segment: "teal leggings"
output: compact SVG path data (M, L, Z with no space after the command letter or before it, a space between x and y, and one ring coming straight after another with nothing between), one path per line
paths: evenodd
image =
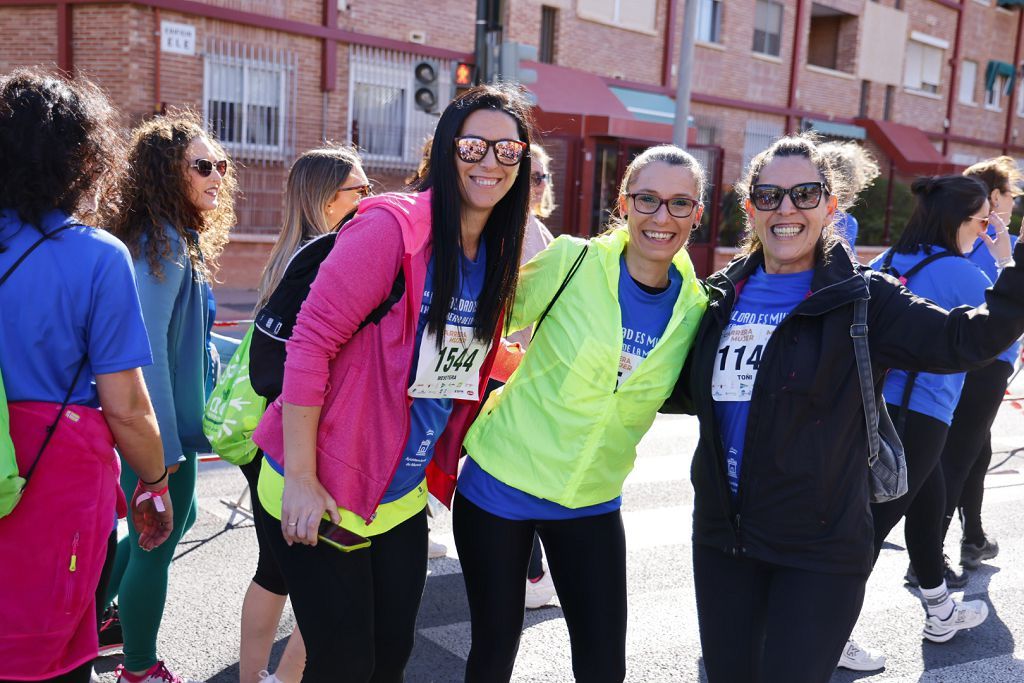
M195 495L197 468L196 453L186 453L186 459L169 479L170 492L174 515L174 529L169 539L151 552L143 551L138 545L138 533L129 522L129 536L119 543L106 599L108 605L117 595L124 640L124 667L130 671L142 671L148 669L157 662L156 641L166 600L169 568L178 542L196 520L196 504ZM121 485L129 502L138 480L134 472L125 465L121 475Z

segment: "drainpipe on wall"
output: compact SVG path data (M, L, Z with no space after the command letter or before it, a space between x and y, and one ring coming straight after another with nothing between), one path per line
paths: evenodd
M800 58L800 48L803 32L803 19L805 0L796 0L796 12L789 84L787 102L787 109L791 112L795 109L797 96ZM786 116L785 130L787 133L794 132L792 126L794 117L791 113Z
M947 99L947 109L945 123L945 131L947 135L952 134L952 127L955 99L957 95L957 80L959 68L964 9L964 3L968 0L960 0L960 5L956 8L957 14L957 20L952 57L950 63L951 68L949 89ZM943 137L941 152L944 156L948 153L948 138Z
M155 26L153 34L154 38L154 104L153 109L155 113L161 113L162 109L161 64L161 10L158 8L154 8L154 20Z
M884 223L882 241L883 245L890 245L890 230L892 210L894 175L894 162L890 160L888 175L888 181L884 219Z
M667 4L665 25L665 36L662 69L662 86L666 88L671 87L672 73L672 58L674 50L674 35L676 19L676 12L677 0L668 0Z
M73 53L72 6L67 2L57 2L56 6L58 39L58 68L70 76L74 68Z
M1013 130L1013 119L1016 108L1016 94L1019 88L1019 76L1017 73L1020 69L1022 46L1022 33L1024 33L1024 8L1018 11L1018 25L1016 35L1013 66L1015 72L1015 76L1011 82L1007 112L1007 116L1002 149L1002 153L1005 155L1009 153L1010 142Z
M321 90L325 92L333 92L335 89L337 69L337 41L325 37L322 41ZM323 0L323 8L322 19L324 27L330 29L338 28L338 0Z

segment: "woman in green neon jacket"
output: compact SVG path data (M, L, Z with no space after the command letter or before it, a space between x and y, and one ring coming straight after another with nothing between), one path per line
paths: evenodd
M677 147L661 146L644 151L628 167L620 189L617 218L608 232L590 241L561 236L523 268L510 318L510 332L534 324L536 334L522 363L503 388L492 394L464 441L468 456L455 498L454 530L470 604L473 641L467 664L466 682L510 680L522 627L525 582L534 531L542 538L570 634L576 680L621 682L625 675L626 596L624 531L620 512L622 484L634 465L637 443L648 430L680 371L708 301L684 247L703 210L704 171L693 157Z

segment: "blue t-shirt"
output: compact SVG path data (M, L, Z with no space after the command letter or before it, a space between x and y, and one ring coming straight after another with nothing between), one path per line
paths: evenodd
M855 251L855 247L859 226L857 219L853 216L841 210L837 210L835 214L835 227L837 232L847 242L851 249Z
M0 329L0 365L8 401L63 402L84 355L89 358L71 394L70 404L98 407L98 398L94 381L95 376L151 365L152 357L135 284L131 257L125 245L107 232L86 226L68 228L35 249L0 288L0 310L4 319ZM6 249L0 255L0 277L42 236L36 228L21 222L14 210L0 210L0 244ZM45 215L41 226L48 233L73 220L61 211L52 211Z
M620 259L620 270L618 291L621 313L623 342L620 356L619 385L626 380L657 344L671 317L674 306L681 290L682 278L674 266L669 269L669 288L655 293L644 291L629 274L624 259ZM568 508L552 501L537 497L501 482L481 468L469 455L463 467L458 483L460 493L473 503L490 513L510 520L555 520L581 518L611 512L621 507L621 495L603 503L577 508Z
M809 293L814 270L809 270L795 273L769 274L760 266L749 278L743 287L730 316L730 321L722 333L712 381L712 396L725 456L728 483L733 496L738 495L750 402L760 362L772 334L798 304L806 298Z
M998 269L995 264L995 260L983 240L979 237L976 241L971 251L967 256L969 260L980 268L990 280L994 283L998 275ZM1019 355L1020 343L1016 342L999 356L998 359L1014 365ZM991 238L996 238L996 230L993 225L989 225L988 234ZM1018 236L1010 234L1011 252L1018 240Z
M954 256L937 259L913 275L907 284L908 289L946 309L951 309L961 305L977 306L984 301L984 291L992 284L982 271L966 258ZM919 373L910 396L909 409L950 424L964 382L964 373L944 374ZM894 369L888 373L883 390L883 396L890 405L898 407L902 405L907 372ZM892 267L901 274L907 272L928 255L943 249L933 245L928 251L921 249L912 254L894 253ZM888 250L872 260L871 266L880 269Z
M382 503L393 502L410 492L424 480L426 467L434 456L434 446L446 427L453 408L453 399L414 398L410 408L410 426L409 435L397 469L382 499ZM476 307L483 288L486 274L486 246L481 240L476 261L472 261L463 254L457 292L453 297L447 324L470 328L474 323ZM420 313L418 321L414 355L409 380L411 386L415 377L421 345L432 300L435 261L432 256L428 264ZM482 364L482 358L477 361L478 366Z

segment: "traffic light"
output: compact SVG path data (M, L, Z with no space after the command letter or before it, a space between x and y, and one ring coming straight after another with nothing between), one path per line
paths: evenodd
M415 87L414 101L417 108L426 112L436 112L440 103L438 69L435 61L423 61L416 64L414 71Z
M476 84L476 66L467 62L458 62L454 68L453 73L452 81L455 88L455 96L457 97Z
M500 63L500 80L522 84L531 84L537 81L537 71L531 68L527 68L520 63L524 61L538 61L538 51L536 47L516 42L503 42L501 46Z

